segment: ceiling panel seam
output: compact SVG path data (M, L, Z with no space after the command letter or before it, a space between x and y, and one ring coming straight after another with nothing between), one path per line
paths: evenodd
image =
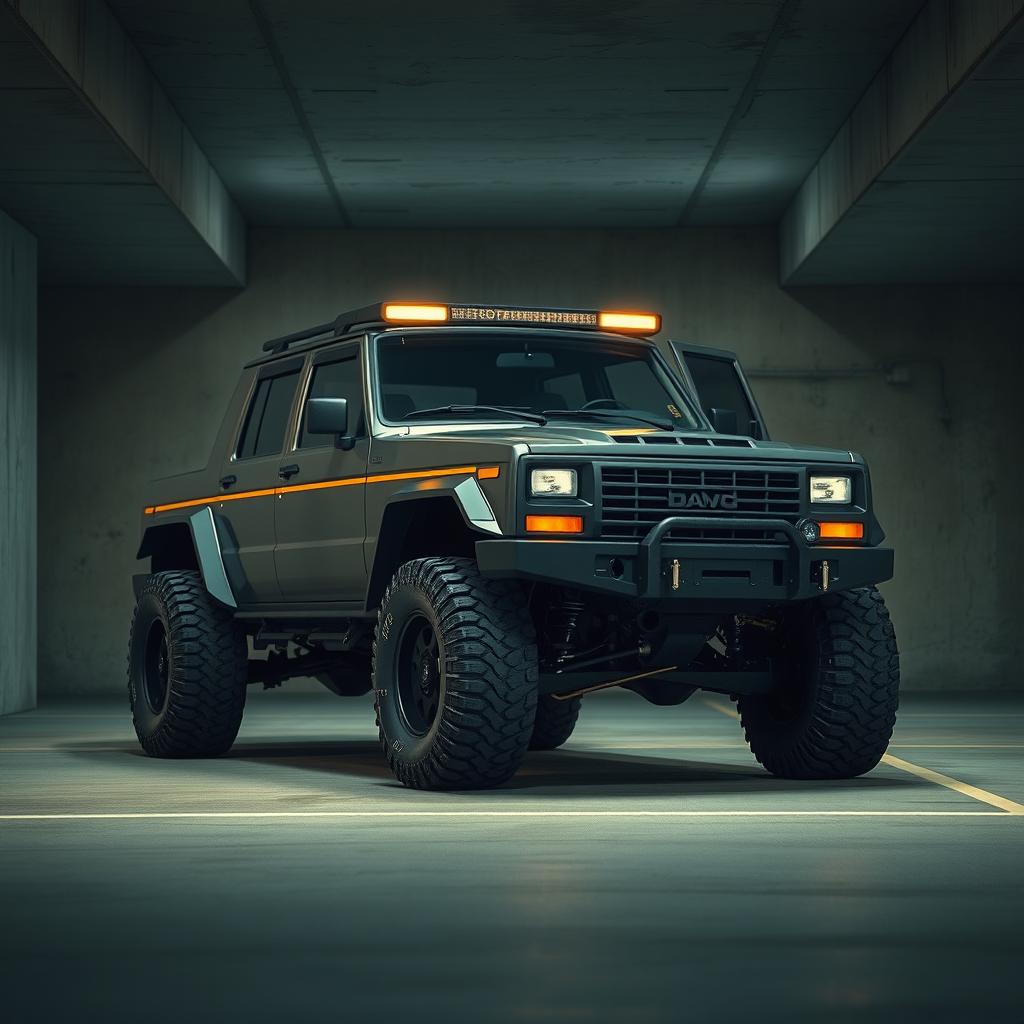
M298 122L320 172L325 186L337 211L342 227L352 227L352 222L344 202L327 166L325 157L302 105L301 100L289 73L269 20L259 0L249 0L249 7L264 43L270 55L281 83L288 97Z
M722 156L736 125L748 112L765 69L779 41L793 19L801 0L784 0L777 13L771 29L744 87L725 124L696 184L690 194L677 222L677 226L684 226L699 201L710 178Z

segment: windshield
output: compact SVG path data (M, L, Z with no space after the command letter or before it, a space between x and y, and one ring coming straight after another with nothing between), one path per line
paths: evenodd
M643 426L625 414L631 412L686 429L698 426L685 399L646 346L593 337L574 338L510 335L491 330L484 333L429 333L381 336L377 342L377 364L382 418L390 422L465 419L467 411L445 407L490 406L491 412L481 409L476 419L502 419L494 410L502 408L535 414L579 410L594 414L590 418Z

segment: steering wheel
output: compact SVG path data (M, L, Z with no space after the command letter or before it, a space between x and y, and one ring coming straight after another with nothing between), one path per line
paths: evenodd
M598 398L587 402L580 406L581 410L600 409L604 408L609 409L623 409L627 408L621 401L608 398Z

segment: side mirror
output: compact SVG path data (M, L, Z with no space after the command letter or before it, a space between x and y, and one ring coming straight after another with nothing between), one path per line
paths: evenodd
M348 436L348 415L347 398L310 398L307 404L306 417L306 433L313 435L335 435L337 447L348 449L352 447L354 439Z
M727 409L711 408L710 412L711 423L716 433L735 435L739 433L738 424L738 416L735 410Z

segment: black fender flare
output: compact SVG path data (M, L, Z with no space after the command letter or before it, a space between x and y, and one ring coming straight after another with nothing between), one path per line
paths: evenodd
M375 607L397 565L393 564L390 554L402 542L415 513L415 503L443 501L457 509L468 533L486 536L502 536L502 532L487 499L474 476L469 475L461 479L455 478L443 480L439 485L426 490L420 485L413 483L396 491L390 496L383 512L368 583L366 605L367 611Z

